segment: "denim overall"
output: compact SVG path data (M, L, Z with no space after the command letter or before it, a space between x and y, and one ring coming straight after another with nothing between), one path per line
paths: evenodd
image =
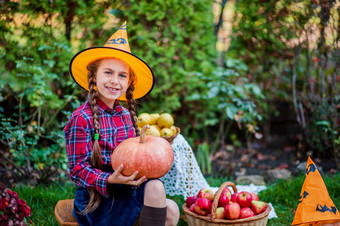
M84 210L90 198L90 195L87 189L78 186L75 194L73 214L75 218L80 226L89 226L87 225L103 226L107 225L114 226L131 226L135 223L139 216L141 210L143 206L144 198L144 191L146 183L153 179L149 179L149 180L137 187L128 185L116 184L107 184L107 191L109 194L109 198L101 197L101 201L98 207L95 211L91 212L84 216L78 213ZM111 170L107 170L112 172L112 167Z

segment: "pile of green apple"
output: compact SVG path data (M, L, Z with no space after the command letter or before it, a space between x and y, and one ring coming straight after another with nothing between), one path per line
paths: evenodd
M172 115L168 113L160 113L162 114L154 113L151 114L147 113L141 113L137 118L137 122L139 130L145 125L150 125L150 127L146 132L145 134L160 137L164 137L171 136L177 133L177 129L175 125L174 124L174 119Z
M260 201L258 197L255 193L251 193L246 191L236 192L232 194L230 190L227 187L223 189L218 201L218 206L216 209L216 219L224 219L233 220L238 219L249 218L262 213L267 209L268 205L266 202ZM187 197L186 201L186 205L190 211L202 216L210 216L212 209L213 202L214 198L214 194L209 188L204 188L199 191L197 195Z

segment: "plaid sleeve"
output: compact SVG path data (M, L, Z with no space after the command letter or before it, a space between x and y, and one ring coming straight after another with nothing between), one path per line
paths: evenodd
M74 115L65 126L64 131L65 138L66 144L66 149L69 162L69 168L71 179L78 186L91 189L96 189L99 193L105 197L109 196L106 190L107 181L110 174L102 171L98 169L92 168L91 161L90 162L91 157L93 144L92 139L92 134L90 126L90 122L85 120L82 116L78 115Z

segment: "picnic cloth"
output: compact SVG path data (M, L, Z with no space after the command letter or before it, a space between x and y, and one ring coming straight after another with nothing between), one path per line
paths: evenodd
M197 194L201 188L209 188L215 193L218 189L218 187L212 187L208 184L203 175L197 162L194 154L192 149L184 137L180 133L174 140L172 146L174 153L174 162L169 172L164 176L160 179L163 181L165 188L167 194L171 196L178 195L182 195L185 199L190 196ZM250 184L251 185L236 185L237 191L244 191L253 192L257 194L261 191L266 189L267 186ZM268 219L277 217L273 205L270 203L268 204L273 208L268 217ZM233 190L230 188L231 192Z

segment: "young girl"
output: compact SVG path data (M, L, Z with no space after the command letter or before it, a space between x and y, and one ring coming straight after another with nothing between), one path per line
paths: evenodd
M134 225L138 219L140 225L176 225L179 218L179 208L175 202L166 198L165 190L162 182L158 179L146 180L145 176L135 180L137 171L130 176L123 176L121 173L124 168L123 164L114 172L111 166L111 155L115 148L125 139L139 135L134 104L136 99L142 98L152 90L154 83L153 73L146 63L139 58L131 54L126 32L126 22L114 33L103 47L96 47L83 50L74 56L70 64L70 71L73 78L81 87L89 91L89 99L72 114L64 129L67 153L69 161L70 176L77 186L74 202L73 214L79 225ZM128 110L119 104L119 100L127 102Z

